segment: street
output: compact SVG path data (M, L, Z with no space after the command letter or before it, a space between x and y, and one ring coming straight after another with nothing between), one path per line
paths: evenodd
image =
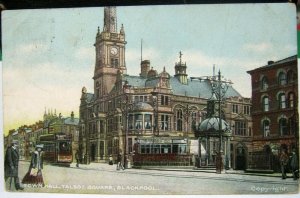
M200 172L174 171L145 170L141 169L129 169L117 171L115 165L111 166L107 164L93 163L89 165L81 165L77 169L73 163L71 167L62 167L49 165L45 164L43 171L45 186L41 187L32 185L24 185L24 192L68 193L81 194L125 194L129 195L140 194L148 195L152 194L175 195L232 194L278 194L297 193L299 183L291 178L284 180L278 177L273 177L231 174L220 174ZM29 163L21 160L19 171L20 181L22 179L29 167Z

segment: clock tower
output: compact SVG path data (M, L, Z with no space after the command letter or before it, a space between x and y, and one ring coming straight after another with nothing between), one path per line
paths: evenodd
M116 81L117 75L119 71L124 74L126 73L125 58L125 45L126 43L125 38L125 34L123 24L121 27L120 32L117 32L117 26L116 7L104 7L104 25L101 33L99 27L97 32L95 45L96 58L94 74L94 91L96 98L99 98L110 93Z

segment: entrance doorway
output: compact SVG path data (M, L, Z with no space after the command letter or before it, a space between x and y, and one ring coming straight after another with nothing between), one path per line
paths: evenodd
M96 153L96 146L97 145L93 144L91 146L91 161L95 161Z
M244 146L240 145L236 148L236 170L245 170L246 168L246 148L245 150Z

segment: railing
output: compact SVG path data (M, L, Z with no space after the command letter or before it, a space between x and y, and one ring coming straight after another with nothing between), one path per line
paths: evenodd
M248 169L255 169L268 170L272 170L273 158L272 154L270 154L263 152L252 152L254 153L249 153Z

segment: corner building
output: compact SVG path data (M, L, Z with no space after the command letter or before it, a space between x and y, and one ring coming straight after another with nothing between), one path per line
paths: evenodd
M298 106L298 85L297 56L293 56L277 61L268 61L268 64L247 72L251 75L252 85L252 97L253 107L252 111L253 127L253 153L250 154L250 168L257 169L267 169L275 171L280 171L280 167L279 156L282 150L286 150L290 154L294 148L298 154L299 148L299 129Z
M104 7L104 26L101 33L98 27L95 44L96 58L94 74L94 93L89 93L85 87L82 88L80 111L80 140L79 147L84 163L97 162L106 162L111 154L115 160L118 153L122 153L126 159L130 159L132 163L142 162L146 165L158 165L162 161L167 165L192 165L194 157L198 155L199 145L195 136L195 130L202 120L206 119L206 111L207 101L212 95L212 85L209 77L203 80L193 80L188 78L186 63L182 61L182 54L180 53L179 60L175 65L175 73L173 77L165 70L158 72L151 67L150 60L142 60L140 66L140 76L134 76L127 74L125 59L125 30L123 25L117 31L117 16L115 7ZM237 115L236 111L233 116L232 105L246 106L250 108L251 101L242 97L231 85L226 94L226 106L224 114L232 123L235 118L245 120L244 132L238 133L246 137L247 141L239 140L247 147L247 142L251 135L248 131L248 126L251 127L250 118ZM232 141L231 147L234 151L236 142Z

